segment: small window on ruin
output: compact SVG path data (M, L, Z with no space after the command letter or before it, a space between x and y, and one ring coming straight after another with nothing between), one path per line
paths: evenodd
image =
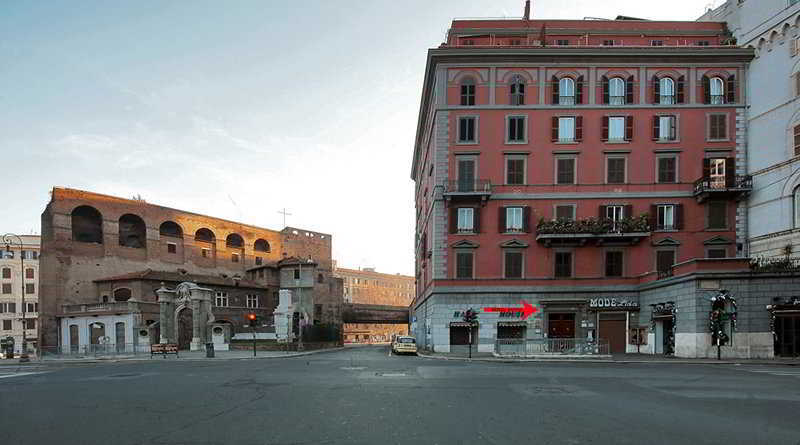
M72 234L73 241L89 243L94 243L103 244L102 214L94 208L89 206L79 206L73 210L71 214Z
M126 214L119 218L119 245L132 248L146 248L146 229L144 221L138 216L131 214Z
M231 233L226 239L226 247L231 248L243 248L244 242L241 236L235 233Z
M202 250L201 248L201 254L203 258L211 258L211 250L207 248L203 248Z
M324 277L322 273L318 274L317 281L319 283L324 283Z
M177 253L177 244L173 243L167 243L167 252L171 254L173 254Z
M262 239L259 239L255 241L254 246L254 250L260 252L270 252L270 245L266 240Z
M258 257L255 257L255 264L259 266L263 264L263 259L264 258L256 256Z
M240 258L239 254L235 253L234 252L231 256L231 261L234 263L238 263L240 262Z
M121 288L114 290L113 294L114 300L114 301L119 302L123 302L128 301L131 297L131 290L128 288Z

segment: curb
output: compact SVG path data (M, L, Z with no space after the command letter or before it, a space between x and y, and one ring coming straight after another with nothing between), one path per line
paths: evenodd
M511 359L485 358L447 357L418 353L419 357L427 359L456 361L500 363L596 363L619 364L653 364L657 365L670 364L716 365L747 365L800 366L800 361L796 362L788 362L760 361L749 362L745 361L710 361L676 360L672 359L666 360L624 360L602 359Z
M31 365L43 366L66 365L100 364L105 363L164 363L187 362L239 361L246 361L268 359L282 359L300 357L316 354L344 350L344 347L307 351L297 353L275 356L237 357L232 357L226 358L222 357L208 358L183 358L171 359L141 358L119 359L105 359L53 360L32 361L28 363L18 363L17 366L23 367Z

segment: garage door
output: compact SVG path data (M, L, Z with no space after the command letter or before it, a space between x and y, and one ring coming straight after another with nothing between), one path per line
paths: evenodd
M599 324L599 338L607 340L610 348L610 353L624 353L626 348L626 314L622 313L618 314L605 314L601 313Z

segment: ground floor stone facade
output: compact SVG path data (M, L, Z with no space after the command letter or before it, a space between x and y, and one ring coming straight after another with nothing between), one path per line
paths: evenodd
M711 299L725 293L734 299L725 309L722 324L728 342L719 349L722 358L767 358L797 354L800 337L800 313L800 274L775 274L706 271L662 279L644 284L625 286L532 286L528 287L434 286L425 297L418 300L412 310L411 331L421 348L439 352L462 352L467 348L470 332L463 322L463 311L472 308L479 312L478 325L472 332L474 352L496 352L503 348L506 339L536 341L541 339L568 338L608 341L611 353L634 352L671 355L690 358L717 358L717 347L710 330ZM534 306L538 312L523 319L523 301ZM519 312L489 312L496 307L520 308Z

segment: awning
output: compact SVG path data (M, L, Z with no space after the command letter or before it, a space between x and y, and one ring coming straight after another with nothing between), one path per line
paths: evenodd
M497 326L500 327L527 327L527 322L523 321L506 321L504 322L497 322Z

